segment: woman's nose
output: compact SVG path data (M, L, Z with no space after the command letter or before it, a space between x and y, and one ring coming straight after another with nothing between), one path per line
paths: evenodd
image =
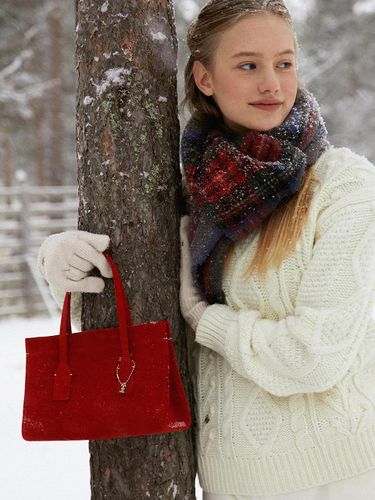
M269 69L263 71L260 78L258 86L260 93L266 93L266 92L274 94L280 89L280 85L278 77L274 69Z

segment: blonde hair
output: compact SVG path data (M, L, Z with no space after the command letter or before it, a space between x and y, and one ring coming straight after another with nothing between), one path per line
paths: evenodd
M214 119L224 126L222 113L212 97L204 95L196 86L193 74L193 66L195 61L201 62L206 68L210 68L219 39L223 32L243 18L261 13L269 13L279 16L289 24L293 32L297 50L297 41L290 14L282 0L210 0L203 8L197 17L190 26L187 33L187 43L191 53L185 68L185 97L182 104L189 107L196 121ZM307 217L312 198L313 168L307 168L301 189L285 203L282 202L262 225L256 253L246 273L247 277L255 272L263 278L270 267L278 267L285 258L292 253L300 236ZM233 254L234 244L227 256L225 266L228 266Z
M294 250L302 232L303 227L307 219L312 198L313 191L312 190L314 183L321 184L318 180L313 179L314 173L314 169L313 166L306 170L304 181L299 191L286 203L282 202L271 214L261 227L256 252L248 268L245 273L245 277L250 277L254 272L260 278L264 279L267 272L270 268L277 268L285 258L289 256ZM232 244L228 253L225 263L225 269L229 268L234 251L234 244Z

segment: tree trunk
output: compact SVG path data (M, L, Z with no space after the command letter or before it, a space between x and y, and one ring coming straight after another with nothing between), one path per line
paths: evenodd
M110 250L119 267L128 297L134 323L153 321L168 318L171 322L174 343L182 377L189 392L184 324L179 312L178 296L179 280L179 238L178 233L181 197L181 180L178 151L179 132L176 89L176 57L177 45L174 24L172 0L133 0L112 2L76 0L77 64L78 76L77 116L79 207L79 229L108 234L111 240ZM195 499L194 487L195 471L192 431L161 435L90 442L92 499L168 499ZM83 328L108 327L116 324L112 280L106 280L106 288L101 295L83 294Z
M2 138L2 145L3 153L1 161L3 173L3 183L5 187L9 187L13 185L13 176L14 178L12 155L12 144L11 137L8 130L6 126L0 127L0 131Z
M33 130L34 154L35 170L34 176L37 186L46 186L46 172L45 165L46 167L45 156L45 143L43 134L44 128L44 101L39 100L33 103L33 121L32 119Z

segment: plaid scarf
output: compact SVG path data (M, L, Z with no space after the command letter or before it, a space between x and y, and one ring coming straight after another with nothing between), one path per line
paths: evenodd
M243 137L235 136L219 128L210 121L203 123L192 117L184 130L181 146L182 162L188 188L188 206L191 219L189 238L191 249L193 280L209 303L226 303L222 287L222 276L225 259L231 243L245 238L266 219L279 204L292 196L301 188L307 167L311 166L328 147L327 132L316 100L306 89L299 89L294 106L284 122L278 127L266 132L248 131Z

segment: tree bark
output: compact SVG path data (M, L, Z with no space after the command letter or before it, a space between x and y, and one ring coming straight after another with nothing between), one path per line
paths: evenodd
M12 152L12 146L11 137L8 130L6 126L1 126L0 130L2 142L2 147L3 153L1 161L3 173L3 183L5 187L9 187L13 185L14 175L13 169Z
M46 186L46 176L45 147L45 143L43 135L43 129L45 113L44 112L44 103L39 100L33 104L33 118L32 123L34 132L32 137L34 142L34 152L35 172L34 176L37 186Z
M76 64L78 71L77 116L77 143L79 199L79 229L108 234L111 240L110 251L119 267L128 297L134 323L153 321L168 318L171 322L174 343L182 377L189 394L191 390L188 374L184 323L180 315L178 300L179 276L179 219L181 211L181 180L178 151L179 135L176 87L176 60L177 44L174 24L172 0L125 0L114 2L76 0L77 32ZM193 449L192 431L159 435L90 442L92 499L188 499L194 499L195 463ZM114 302L112 280L106 280L105 291L100 295L83 294L83 329L117 325Z

